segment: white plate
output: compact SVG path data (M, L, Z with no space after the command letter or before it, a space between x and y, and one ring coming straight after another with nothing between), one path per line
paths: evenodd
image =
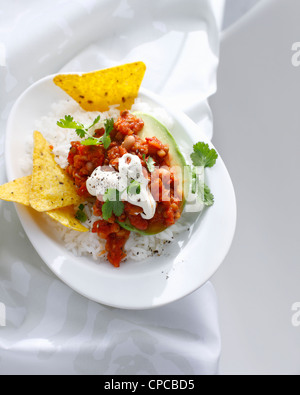
M216 271L224 259L231 245L236 225L236 204L234 191L231 180L220 156L215 167L207 171L207 180L215 196L215 205L204 212L199 219L195 213L195 223L190 232L186 232L178 237L174 243L168 245L167 256L151 258L141 262L127 261L118 270L108 263L97 263L90 257L76 257L64 247L51 226L43 221L41 215L33 210L16 204L17 211L25 231L37 252L52 271L64 282L81 294L90 299L109 306L130 309L145 309L164 305L188 295L203 285ZM68 96L53 83L53 76L49 76L34 84L24 92L16 102L9 117L6 136L6 164L8 180L12 180L23 175L17 160L24 155L27 138L33 133L35 121L48 113L52 103ZM172 110L157 96L141 88L139 95L143 100L165 108L176 122L172 132L179 146L192 152L192 145L199 141L210 142L198 126L182 113Z

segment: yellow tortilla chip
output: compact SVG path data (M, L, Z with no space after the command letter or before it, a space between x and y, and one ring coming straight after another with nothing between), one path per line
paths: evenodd
M32 176L26 176L0 186L0 199L3 200L22 204L26 206L30 206L30 195ZM50 211L45 213L55 220L59 222L63 225L71 229L81 232L86 232L89 230L82 225L80 221L75 218L76 213L75 212L74 206L70 206Z
M29 200L30 191L31 185L31 176L28 176L17 179L13 181L0 186L0 199L2 200L19 203L28 206L30 205Z
M29 202L32 208L39 212L43 212L73 205L79 204L81 200L76 191L74 183L64 170L56 163L48 143L44 138L41 133L36 131L34 135L33 170Z
M99 111L101 112L109 110L109 106L119 104L122 111L126 109L130 110L138 94L146 69L144 62L136 62L80 75L76 74L65 74L56 76L53 81L58 86L62 89L78 103L85 111Z
M68 206L70 207L66 207L59 209L58 209L46 212L51 218L57 221L66 227L81 232L88 232L88 229L84 226L82 225L80 221L75 218L76 213L75 212L74 206Z

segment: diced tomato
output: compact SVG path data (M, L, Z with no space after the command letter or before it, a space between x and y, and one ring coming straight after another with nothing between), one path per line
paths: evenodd
M129 237L130 232L124 229L121 229L117 223L109 223L103 220L99 220L94 223L92 231L93 233L97 233L101 238L106 240L106 250L108 253L108 259L111 264L116 267L119 267L121 260L125 258L126 254L124 250L125 245Z
M123 111L118 119L114 124L114 129L110 132L111 143L107 150L102 144L86 146L79 141L72 142L68 157L69 166L65 169L74 181L79 195L85 198L91 199L86 187L86 180L98 166L113 166L117 171L119 158L128 153L138 156L142 165L145 178L151 179L151 192L157 203L157 207L154 217L149 220L142 218L143 209L124 201L124 211L118 219L114 214L107 221L100 219L93 224L92 232L97 233L99 237L106 240L106 248L109 260L115 267L119 267L121 261L126 257L125 248L130 232L122 228L116 221L123 223L128 221L138 230L145 231L151 228L158 231L163 227L173 225L181 215L181 202L175 199L175 176L170 167L169 147L155 137L143 139L138 136L144 125L143 121L128 111ZM93 212L95 216L102 217L102 207L104 203L95 198ZM150 157L158 168L150 174L147 169L147 162ZM102 137L106 129L102 128L95 131L95 137Z
M141 131L144 125L143 121L132 114L128 111L126 110L121 113L121 115L114 125L114 128L123 135L125 136L127 135L136 134L140 131Z
M107 239L106 246L106 250L108 253L108 259L111 264L116 267L120 267L120 263L126 256L125 249L125 245L129 237L130 232L127 232L126 235L118 236L118 234L114 233L110 234Z
M119 232L120 230L120 226L116 223L110 223L104 220L97 220L93 225L92 231L93 233L97 233L101 238L106 239L110 234Z

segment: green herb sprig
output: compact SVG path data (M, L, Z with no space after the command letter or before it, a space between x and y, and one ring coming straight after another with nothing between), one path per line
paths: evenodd
M118 217L122 215L124 211L125 207L123 202L121 200L120 192L116 189L107 189L103 197L104 202L105 202L102 207L102 216L104 220L107 220L111 218L114 213L117 217Z
M127 188L127 193L130 195L139 195L141 192L141 185L138 181L134 180L133 180Z
M143 161L144 160L147 166L149 172L152 173L155 169L155 162L154 160L150 155L147 160L146 157L146 156L144 153L143 157Z
M86 146L93 145L103 145L105 149L108 149L111 143L110 134L114 127L114 119L112 118L108 119L104 121L104 126L105 130L104 135L99 138L92 136L89 131L93 127L100 122L100 116L97 116L91 125L86 126L81 123L74 121L74 118L70 115L65 115L65 118L61 119L57 122L57 126L68 129L75 129L76 134L81 138L85 138L86 139L81 141L81 144Z
M83 223L87 221L87 216L85 212L84 211L84 205L82 204L80 204L76 213L75 218L79 220L79 221Z
M132 180L130 184L124 191L120 191L116 189L107 189L103 197L104 203L102 207L102 215L103 219L107 221L111 218L113 214L118 217L122 215L124 211L125 207L122 201L122 195L126 190L129 195L139 195L141 192L141 185L137 180Z
M197 173L195 168L200 166L205 168L209 167L210 168L214 166L218 157L218 155L215 149L210 149L208 144L203 142L199 142L193 146L194 152L190 155L193 165L191 167L192 179L192 193L194 194L198 193L197 188ZM201 186L202 192L202 197L204 204L208 207L214 205L214 196L211 192L210 188L205 184Z
M218 157L218 155L215 149L210 149L208 144L207 144L203 142L199 142L193 146L194 151L191 155L191 158L194 166L204 166L204 168L209 167L213 167L215 164Z

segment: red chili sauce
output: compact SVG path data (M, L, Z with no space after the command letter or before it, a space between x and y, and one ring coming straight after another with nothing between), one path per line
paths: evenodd
M84 146L78 141L72 142L68 157L67 173L74 179L77 189L77 194L85 198L94 198L88 192L86 186L87 179L98 166L111 165L118 171L118 159L127 153L139 156L142 165L144 174L151 182L151 192L157 203L157 207L154 217L148 220L141 217L142 209L124 201L125 209L122 215L116 219L114 213L108 221L100 219L94 223L92 231L98 234L100 238L105 239L109 262L116 267L120 267L120 262L126 257L125 248L130 232L122 228L116 221L123 222L127 220L136 228L143 231L150 229L161 229L174 224L181 215L181 201L174 197L175 174L170 167L169 146L164 144L155 137L142 139L137 135L143 128L144 124L142 120L133 115L128 111L123 111L118 119L114 124L114 130L110 133L111 143L107 150L101 145ZM104 203L96 199L94 204L93 211L96 216L102 216L102 207ZM147 161L150 156L155 162L155 169L151 174L147 168ZM104 129L97 129L94 137L101 137L104 133ZM168 177L163 176L169 171Z

